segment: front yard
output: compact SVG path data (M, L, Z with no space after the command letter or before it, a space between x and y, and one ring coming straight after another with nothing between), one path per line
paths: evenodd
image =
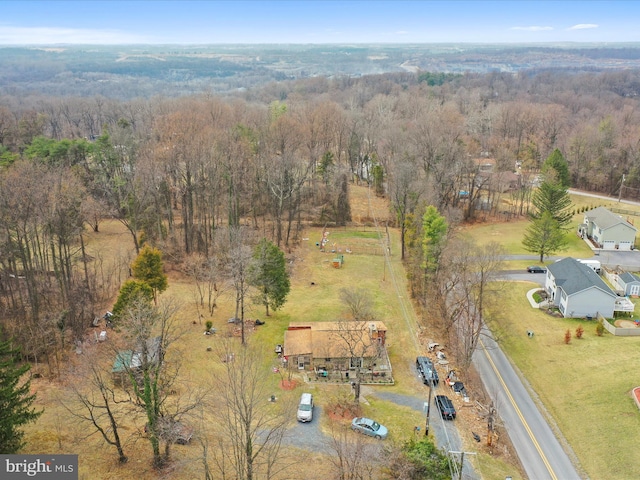
M590 478L626 479L640 477L640 466L634 454L629 454L640 442L640 416L630 391L640 383L636 369L640 364L640 337L616 337L606 332L601 338L596 335L596 322L576 319L557 318L531 308L525 294L532 288L532 283L509 283L510 294L501 300L500 308L490 312L487 320L505 352L527 380L545 407L541 410L548 413L573 448L582 466ZM578 326L585 328L582 339L575 338L575 331ZM573 336L569 344L565 344L564 337L568 328ZM530 338L527 334L528 329L536 334ZM515 316L509 312L519 312Z

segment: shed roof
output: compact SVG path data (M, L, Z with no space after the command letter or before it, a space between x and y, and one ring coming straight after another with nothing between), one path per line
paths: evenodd
M629 284L635 282L640 282L640 278L637 276L629 272L625 272L619 275L619 279L623 281L625 284Z
M598 207L585 213L585 215L589 220L597 225L600 229L604 230L620 224L623 224L635 231L636 227L631 224L618 215L617 215L603 207Z
M132 359L133 355L133 351L128 350L126 351L121 351L117 353L112 369L112 373L119 373L123 372L130 366Z
M135 352L131 350L119 351L116 355L112 369L112 373L119 373L124 371L129 368L134 369L142 366L143 355L142 348L137 348ZM160 358L161 341L160 337L149 338L147 342L147 358L148 362L153 363L157 362Z
M571 257L567 257L548 266L548 270L554 278L556 285L560 287L569 295L575 294L590 288L595 287L614 297L616 296L596 272L588 266Z

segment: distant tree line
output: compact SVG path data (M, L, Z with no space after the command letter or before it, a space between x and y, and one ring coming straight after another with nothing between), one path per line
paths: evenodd
M286 251L298 241L305 225L372 220L351 218L347 189L355 182L370 183L375 193L390 198L394 222L402 231L402 252L419 247L425 206L432 205L451 222L470 221L494 213L504 214L500 198L510 199L509 215L528 214L533 184L545 161L556 149L566 160L569 185L609 194L618 192L625 173L624 196L636 196L640 189L640 123L636 76L629 72L565 74L552 72L509 74L500 73L445 76L408 72L349 78L314 78L274 83L228 96L203 95L170 99L157 97L123 102L103 97L1 97L0 105L0 317L7 331L19 340L25 356L46 360L54 370L57 356L50 354L80 336L89 321L113 298L132 259L119 259L119 267L88 256L83 245L87 227L98 233L104 218L116 219L126 227L136 252L146 243L158 248L176 263L202 276L201 285L215 285L203 271L224 270L224 253L235 230L251 229Z

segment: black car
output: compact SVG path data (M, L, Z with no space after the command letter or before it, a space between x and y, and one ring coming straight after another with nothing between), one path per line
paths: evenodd
M441 417L445 420L453 420L456 416L456 412L455 408L451 399L444 395L436 395L435 400L436 405L440 411Z
M424 384L430 384L437 385L439 381L438 374L432 361L427 357L419 356L416 360L416 366L419 373L422 377Z
M546 273L547 269L545 267L539 266L528 266L527 268L527 272L532 273Z

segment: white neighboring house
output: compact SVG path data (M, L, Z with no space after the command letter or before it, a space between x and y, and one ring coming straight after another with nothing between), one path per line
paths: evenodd
M632 250L634 246L637 230L632 224L607 209L603 207L598 207L584 213L584 223L580 225L579 232L584 239L585 235L595 243L600 248L607 250Z
M598 313L607 318L612 318L615 310L623 310L623 308L616 308L616 303L619 298L607 285L593 269L573 258L567 257L548 266L545 287L550 303L558 307L565 318L571 318L596 317Z

